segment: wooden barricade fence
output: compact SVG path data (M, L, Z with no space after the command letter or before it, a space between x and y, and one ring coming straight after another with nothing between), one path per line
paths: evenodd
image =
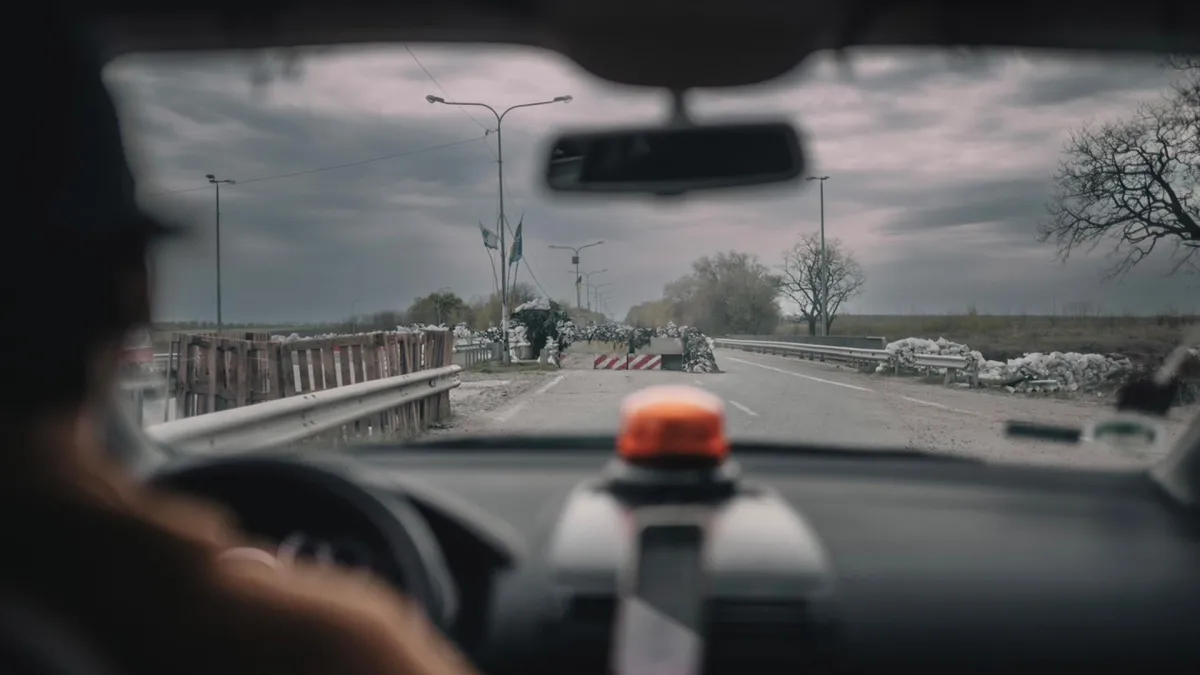
M451 365L453 361L453 335L445 329L416 333L387 332L285 341L271 340L269 334L245 334L240 338L207 334L177 334L172 343L168 379L169 390L175 401L175 419L183 418L368 381ZM365 436L393 438L415 434L449 416L449 392L445 392L349 424L336 432L322 435L323 440L344 440Z

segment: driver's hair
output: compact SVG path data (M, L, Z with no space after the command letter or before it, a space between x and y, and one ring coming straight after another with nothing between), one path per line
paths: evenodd
M135 231L121 234L107 233L102 237L52 237L45 228L16 235L9 250L23 252L0 266L0 281L8 294L0 337L0 370L3 386L13 388L0 412L4 436L10 440L33 420L51 412L68 412L86 402L93 394L114 383L102 357L107 353L116 355L129 331L148 321L150 312L147 265L148 237Z
M10 127L21 139L13 147L19 172L9 183L18 201L30 207L5 219L5 259L0 265L0 283L6 295L0 335L0 385L11 390L0 409L0 423L6 440L28 428L30 419L54 410L68 411L86 400L99 387L109 385L107 373L97 372L98 357L121 342L127 332L149 318L146 265L147 246L155 235L143 216L120 201L133 187L114 110L99 73L100 65L74 13L63 14L53 0L37 6L27 19L32 61L38 65L20 105L13 105Z

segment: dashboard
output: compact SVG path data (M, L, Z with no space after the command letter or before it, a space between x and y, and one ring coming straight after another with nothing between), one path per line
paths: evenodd
M428 533L419 567L395 563L395 544L347 501L262 471L213 473L200 481L187 469L176 486L224 502L238 512L247 528L302 553L376 570L406 592L416 576L424 577L450 638L486 673L610 673L618 656L642 649L641 658L674 665L674 672L877 672L902 666L1014 672L1035 666L1145 672L1154 669L1200 672L1200 513L1177 506L1144 474L998 465L913 454L820 451L797 446L786 452L734 448L735 465L720 495L657 490L657 496L614 488L612 453L595 440L556 447L464 449L431 445L330 455L322 468L347 477L383 502L407 504L402 523ZM679 637L678 648L669 650L668 627Z

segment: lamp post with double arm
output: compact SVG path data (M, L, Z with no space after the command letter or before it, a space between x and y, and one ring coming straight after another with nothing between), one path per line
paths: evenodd
M580 266L580 253L583 249L600 245L604 243L602 239L582 246L576 247L560 245L549 245L551 249L571 250L573 252L572 261L575 269L576 279L576 292L577 308L582 310L582 303L579 264Z
M508 325L509 315L507 282L508 278L508 264L506 244L506 223L504 211L504 194L502 124L507 114L517 109L560 103L569 103L572 99L570 95L560 96L547 100L513 105L500 112L489 104L478 102L450 101L435 95L427 95L426 99L430 104L437 103L451 106L484 108L492 113L496 122L499 208L499 230L501 266L501 315L503 342L502 363L511 363Z

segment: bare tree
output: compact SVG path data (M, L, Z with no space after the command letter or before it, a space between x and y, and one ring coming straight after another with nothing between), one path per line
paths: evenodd
M1167 59L1167 65L1181 74L1174 88L1176 95L1185 106L1190 108L1193 118L1200 110L1200 57L1187 55L1189 56L1175 56Z
M1181 76L1163 101L1143 104L1132 118L1074 132L1066 148L1066 157L1055 174L1056 198L1048 205L1049 219L1039 226L1039 241L1055 243L1062 261L1079 247L1091 250L1102 244L1110 244L1115 262L1108 271L1109 279L1127 273L1160 245L1171 246L1174 263L1172 271L1200 271L1200 212L1196 209L1200 194L1200 60L1189 58L1171 59L1170 64Z
M815 335L822 313L821 252L820 237L816 234L802 235L796 244L784 254L784 261L780 268L781 283L780 292L798 305L800 318L808 323L809 335ZM850 252L844 248L840 240L826 241L826 255L828 259L828 325L824 328L827 335L841 307L850 299L861 293L865 284L865 275L861 267Z

